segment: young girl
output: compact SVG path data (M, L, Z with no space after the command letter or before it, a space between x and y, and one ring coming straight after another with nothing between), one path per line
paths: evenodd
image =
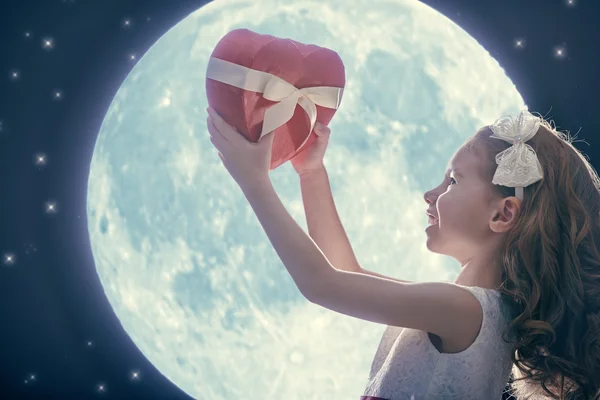
M319 139L290 161L300 177L310 239L287 213L267 178L272 136L262 144L249 144L210 109L209 132L224 164L244 192L278 254L303 295L313 303L350 316L387 325L373 361L362 400L439 399L500 399L511 377L511 393L519 399L595 399L600 397L600 252L600 180L589 162L574 148L569 137L557 132L544 120L525 111L482 128L456 152L440 185L424 194L431 225L426 228L428 250L455 258L463 266L455 282L406 282L362 269L355 257L335 209L328 178L322 161L329 137L329 130L320 124L315 130Z
M600 256L596 248L599 244L600 184L597 174L585 158L572 145L569 137L557 132L544 120L525 111L517 116L505 118L481 129L456 152L440 185L424 194L431 225L426 229L428 250L455 258L463 266L453 288L441 283L437 290L451 302L461 303L455 310L464 310L464 315L435 315L442 326L417 315L408 318L416 326L431 327L429 331L398 326L388 326L376 352L363 399L500 399L513 371L512 395L520 399L593 399L600 389ZM336 212L322 159L328 142L329 130L321 125L315 131L320 136L313 146L291 161L300 177L309 233L334 267L404 283L363 269L356 260ZM428 301L428 295L415 293L407 302ZM510 135L521 138L514 147ZM498 140L494 132L505 140Z

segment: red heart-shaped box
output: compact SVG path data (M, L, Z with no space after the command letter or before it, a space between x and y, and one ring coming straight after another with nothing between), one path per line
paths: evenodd
M320 86L344 88L345 84L345 72L343 62L337 53L326 48L253 32L247 29L236 29L226 34L217 44L211 56L215 58L274 75L284 80L298 89ZM206 92L209 105L229 124L251 141L257 143L261 134L265 111L277 102L263 98L262 93L242 89L207 77L206 82ZM311 122L304 108L297 104L294 113L290 120L276 129L273 144L270 171L294 157L316 140L315 132L310 130ZM328 125L337 110L316 104L318 122Z

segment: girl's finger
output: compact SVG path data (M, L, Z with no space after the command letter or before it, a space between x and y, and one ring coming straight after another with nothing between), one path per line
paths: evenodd
M329 132L329 128L323 124L319 122L318 121L315 125L315 133L319 136L323 136L328 134Z
M208 118L207 116L207 124L209 131L213 137L217 136L217 135L224 140L228 140L226 136L219 130L215 123L213 119L209 116Z
M222 151L221 143L215 138L211 136L210 139L211 142L217 151Z
M225 146L226 146L227 142L227 140L224 136L219 133L211 122L209 122L208 125L208 129L210 133L210 140L213 145L218 149L220 149Z

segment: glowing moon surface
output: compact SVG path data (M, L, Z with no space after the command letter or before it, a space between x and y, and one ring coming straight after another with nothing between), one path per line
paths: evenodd
M222 164L206 132L205 72L209 56L219 39L232 29L242 28L330 48L339 53L346 67L347 84L341 106L330 125L332 134L325 161L338 210L362 267L406 280L454 280L459 265L450 258L428 252L425 246L426 208L422 193L440 183L449 158L467 137L502 114L517 112L525 106L522 98L501 67L482 46L445 16L417 1L395 0L311 1L216 1L189 15L161 37L141 59L119 89L105 117L95 145L88 184L87 215L95 266L107 297L122 326L142 353L174 384L197 399L298 399L358 399L366 386L371 362L385 326L345 316L309 303L299 293L243 195ZM299 181L289 162L270 173L275 187L291 215L306 230Z

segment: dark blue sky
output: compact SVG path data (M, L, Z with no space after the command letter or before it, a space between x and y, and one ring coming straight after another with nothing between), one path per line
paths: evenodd
M111 100L137 60L168 30L207 1L167 0L3 0L0 4L0 216L0 399L184 399L189 398L157 371L131 342L113 313L95 273L85 219L85 198L90 162L97 133ZM442 12L468 32L499 61L531 109L556 122L559 128L578 135L575 145L589 156L596 169L600 166L599 80L600 62L600 2L592 1L534 0L432 0L423 2ZM523 48L515 44L520 37L526 40ZM46 162L39 162L36 157L43 154ZM105 391L98 391L98 384L105 384ZM14 264L5 259L13 254ZM43 38L52 38L52 42L45 44ZM52 202L55 212L47 209Z

